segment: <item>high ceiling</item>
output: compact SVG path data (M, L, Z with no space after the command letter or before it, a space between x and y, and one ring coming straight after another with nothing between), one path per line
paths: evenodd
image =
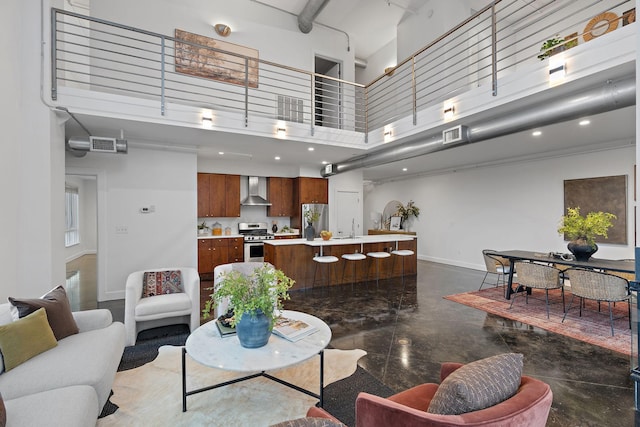
M491 140L454 148L424 156L364 169L364 179L374 181L401 178L410 175L434 173L438 171L476 167L489 164L603 149L615 146L632 144L635 139L635 106L590 117L591 124L580 127L574 121L543 127L541 137L533 138L530 130ZM362 154L362 150L230 133L146 123L134 121L77 115L81 122L95 135L118 137L123 129L125 138L132 144L142 144L196 147L199 157L243 161L249 160L266 164L290 165L294 167L321 170L323 161L337 163ZM394 38L396 25L405 17L427 4L430 0L331 0L317 17L317 21L349 32L356 57L365 58ZM297 14L302 10L308 0L254 0ZM73 120L68 120L67 125L67 136L82 136L86 135ZM488 0L469 0L469 6L477 10L487 4ZM523 10L531 9L529 0L522 0Z

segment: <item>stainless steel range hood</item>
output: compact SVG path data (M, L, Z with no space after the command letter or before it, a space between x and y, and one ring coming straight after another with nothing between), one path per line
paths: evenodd
M271 203L259 194L259 177L253 176L248 176L248 195L241 203L241 205L246 206L271 206Z

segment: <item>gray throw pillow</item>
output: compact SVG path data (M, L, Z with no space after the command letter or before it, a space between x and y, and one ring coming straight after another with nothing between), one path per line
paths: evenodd
M493 406L513 396L520 386L523 364L523 355L518 353L507 353L479 360L462 366L445 378L434 395L426 412L444 415L456 415L483 409Z

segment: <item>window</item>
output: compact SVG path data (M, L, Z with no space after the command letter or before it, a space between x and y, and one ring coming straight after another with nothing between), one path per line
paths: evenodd
M79 199L78 188L72 187L65 187L65 219L66 223L65 234L65 247L69 247L80 243L79 228Z

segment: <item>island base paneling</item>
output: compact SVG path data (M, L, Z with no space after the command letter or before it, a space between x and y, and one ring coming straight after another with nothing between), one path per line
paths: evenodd
M265 262L269 262L282 271L296 282L292 290L301 289L307 289L313 287L314 274L316 266L313 257L320 254L320 247L301 244L284 245L278 246L265 244ZM363 253L381 251L389 252L396 249L396 242L378 242L376 243L334 245L322 246L322 255L332 255L338 258L339 262L331 264L331 278L330 282L332 286L343 284L343 270L346 264L347 271L345 272L344 283L349 284L353 283L353 265L341 258L342 254L358 252ZM417 258L415 254L417 250L417 244L416 240L398 242L398 249L409 249L414 251L414 255L406 257L398 257L394 256L380 260L380 280L402 277L402 262L404 258L404 267L405 275L415 275L417 271ZM368 258L361 261L350 261L356 263L356 282L362 282L366 280L375 281L376 275L376 260ZM318 277L323 274L323 281L326 280L326 271L318 270ZM322 286L318 278L316 286Z

